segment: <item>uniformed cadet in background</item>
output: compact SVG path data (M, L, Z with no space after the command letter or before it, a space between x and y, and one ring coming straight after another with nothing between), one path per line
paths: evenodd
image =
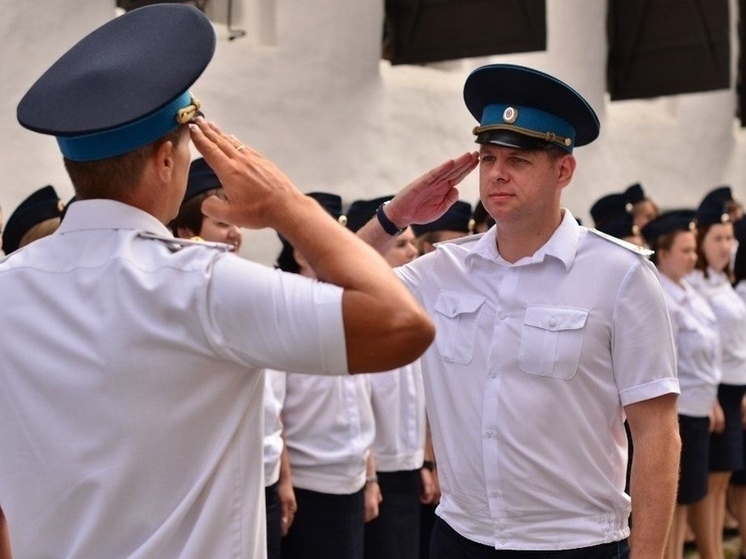
M286 559L304 559L311 557L330 559L363 559L365 523L377 517L381 494L377 479L372 448L375 432L371 394L370 375L324 377L304 374L288 368L284 372L285 384L280 402L281 420L297 507L294 519L281 543L281 558ZM279 269L309 278L316 278L316 272L301 250L281 234L282 248L278 262ZM314 192L307 195L316 201L344 228L347 222L340 196L326 192ZM269 369L268 374L282 374Z
M706 557L723 557L723 532L725 525L727 491L732 473L744 469L744 434L742 424L742 400L746 392L746 304L731 285L733 280L731 265L734 254L734 228L727 211L727 200L722 190L717 189L706 194L697 208L696 219L697 259L694 271L687 275L686 280L707 302L715 315L720 338L721 352L721 375L717 396L719 404L710 438L709 465L709 474L706 499L709 507L710 528L709 539L699 538L696 546L707 549Z
M442 496L430 548L432 559L541 557L546 558L616 558L631 557L662 558L675 503L680 445L677 418L678 385L671 327L656 270L640 251L621 246L580 225L560 201L562 191L571 183L576 165L572 149L592 142L600 132L594 111L577 92L552 76L526 67L500 64L478 68L465 80L464 95L467 107L480 124L474 130L480 153L466 154L431 172L431 177L451 177L454 184L478 164L481 201L497 223L488 233L438 244L436 250L395 271L436 321L436 341L421 357L428 417L432 431ZM358 234L382 252L410 223L424 223L439 217L457 199L458 191L444 180L440 189L414 183L402 190ZM627 449L625 416L637 450L631 472L631 497L624 492ZM628 520L631 511L634 519L631 535Z
M724 205L725 211L729 216L730 222L735 224L743 217L744 213L743 204L735 198L731 187L727 185L721 185L707 192L702 201L706 202L720 203Z
M64 204L57 194L53 186L47 185L37 190L22 201L8 219L2 234L4 252L8 254L36 240L51 234L59 227L64 208Z
M370 375L371 397L375 426L374 452L377 478L382 497L378 517L365 525L365 559L418 559L420 550L420 503L431 501L436 490L434 472L425 465L425 441L426 431L424 390L420 365L417 361L403 367L381 374ZM418 257L414 234L411 227L396 237L395 243L382 255L393 268L408 263ZM393 197L385 196L374 199L353 201L347 212L348 226L352 231L357 231L368 222L382 203Z
M659 215L660 211L657 204L645 192L640 183L634 183L627 188L624 192L625 199L630 206L630 212L636 225L640 231L646 224Z
M712 205L716 212L721 211L728 215L728 220L733 226L743 218L744 212L743 206L741 202L735 199L731 186L723 185L715 188L707 192L700 203L700 206L705 206ZM735 256L740 242L734 235L732 245L730 271L732 272L732 267L735 261Z
M198 158L190 164L186 190L178 215L169 225L174 235L179 238L223 243L229 246L230 250L237 253L240 248L243 236L241 228L234 224L222 222L204 214L202 210L202 203L211 196L215 196L226 201L226 194L215 173L203 158Z
M744 446L744 467L731 475L727 507L735 517L735 523L738 528L740 549L746 551L746 440ZM734 222L734 240L738 247L734 255L733 270L733 285L736 292L746 303L746 221L742 218ZM728 515L726 514L726 530L728 530ZM746 431L743 434L746 439Z
M597 199L591 206L589 211L595 228L600 229L607 222L622 215L631 215L631 205L628 203L625 195L621 193L609 193Z
M263 367L338 375L386 370L414 361L433 340L433 324L379 255L332 219L316 202L305 196L268 160L199 115L199 103L189 90L211 60L216 32L201 10L182 4L158 4L133 10L99 27L69 50L40 77L20 101L16 115L24 127L56 137L77 197L56 232L0 260L0 321L11 325L0 338L0 505L7 520L13 552L18 557L102 557L265 558L262 459ZM201 205L208 217L249 228L274 227L302 251L321 282L250 262L209 245L174 238L166 226L176 216L184 196L191 157L190 138L224 185L227 201L212 196ZM417 181L427 188L439 186L430 173Z
M679 425L682 446L676 508L667 551L667 559L683 559L688 521L695 538L700 559L717 559L716 550L711 546L713 517L711 504L707 501L710 445L710 432L723 427L710 419L718 416L717 394L721 373L721 349L716 316L704 298L691 287L686 278L693 270L697 259L696 244L695 210L682 209L663 213L647 223L642 231L647 243L654 251L650 258L657 267L672 323L672 331L677 351L677 371L681 392L678 403Z
M616 238L621 239L639 247L645 246L645 242L640 233L640 228L635 223L632 213L632 205L626 200L626 195L617 193L606 195L600 198L592 205L590 212L597 230Z

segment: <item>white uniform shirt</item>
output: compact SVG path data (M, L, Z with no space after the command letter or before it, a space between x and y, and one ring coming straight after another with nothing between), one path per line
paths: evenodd
M511 265L498 255L494 227L487 233L439 245L436 251L396 270L437 323L436 340L422 358L427 406L443 496L437 512L449 525L466 538L501 549L540 550L576 548L620 540L628 535L629 496L624 493L627 453L623 406L678 391L671 328L655 268L645 258L581 228L566 209L563 221L548 242L532 256Z
M659 275L664 290L666 303L672 323L672 328L677 350L677 370L681 393L678 402L679 414L694 417L708 417L717 398L717 391L721 376L720 363L720 340L716 317L705 300L684 280L677 284L664 274Z
M746 281L742 280L736 284L734 288L736 292L741 298L745 303L746 301Z
M706 279L701 270L695 270L685 278L691 286L703 296L716 316L720 335L722 358L722 372L721 383L729 385L746 385L746 304L736 292L731 285L727 275L722 272L718 272L710 268Z
M384 472L402 471L419 469L423 465L425 437L425 402L421 366L419 360L407 366L387 372L370 374L373 412L375 420L375 438L373 446L377 471Z
M279 481L281 456L284 444L282 436L282 423L281 418L282 404L285 394L286 374L273 370L266 370L265 374L264 395L264 466L265 488L270 486Z
M172 238L167 229L149 214L110 200L77 201L70 208L58 232L0 260L0 307L5 328L0 339L0 493L16 557L261 558L266 556L262 451L263 377L260 369L270 365L341 374L347 371L341 307L342 289L276 271L199 244L178 250L182 242L146 238L141 231Z
M288 372L286 380L286 391L282 409L282 417L293 485L299 488L329 494L351 494L360 490L365 484L367 461L374 436L374 423L370 398L370 386L367 375L355 375L343 377L323 377Z

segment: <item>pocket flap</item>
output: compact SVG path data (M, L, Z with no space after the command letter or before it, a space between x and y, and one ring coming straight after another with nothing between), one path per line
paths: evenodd
M583 328L587 319L588 311L583 309L560 307L527 307L524 319L524 324L551 331L572 330Z
M478 310L480 306L484 303L486 297L477 296L468 294L449 292L441 292L438 296L434 308L438 312L447 317L452 318L464 313L472 313Z

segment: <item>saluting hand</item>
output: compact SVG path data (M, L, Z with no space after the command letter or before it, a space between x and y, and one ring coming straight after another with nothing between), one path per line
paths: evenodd
M191 137L195 146L219 178L228 199L223 200L213 196L203 201L202 210L207 216L220 221L254 229L274 226L283 219L283 209L297 201L302 204L307 203L305 196L297 189L286 175L272 162L250 147L243 144L236 138L221 131L217 125L199 117L189 124Z
M399 192L386 207L386 215L396 226L403 227L408 225L429 223L441 217L459 198L459 193L456 187L477 165L479 161L479 152L466 153L455 159L449 160L426 173L412 182Z

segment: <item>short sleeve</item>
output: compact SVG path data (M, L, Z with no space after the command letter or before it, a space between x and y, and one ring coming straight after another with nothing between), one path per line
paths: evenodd
M250 366L319 374L344 374L348 372L342 308L343 289L337 286L270 268L229 255L215 260L209 271L205 324L205 332L216 352L227 359L246 363Z
M623 405L627 405L669 393L680 393L676 372L676 353L669 316L666 306L662 287L651 263L641 260L630 268L620 286L613 312L612 355L614 373Z

